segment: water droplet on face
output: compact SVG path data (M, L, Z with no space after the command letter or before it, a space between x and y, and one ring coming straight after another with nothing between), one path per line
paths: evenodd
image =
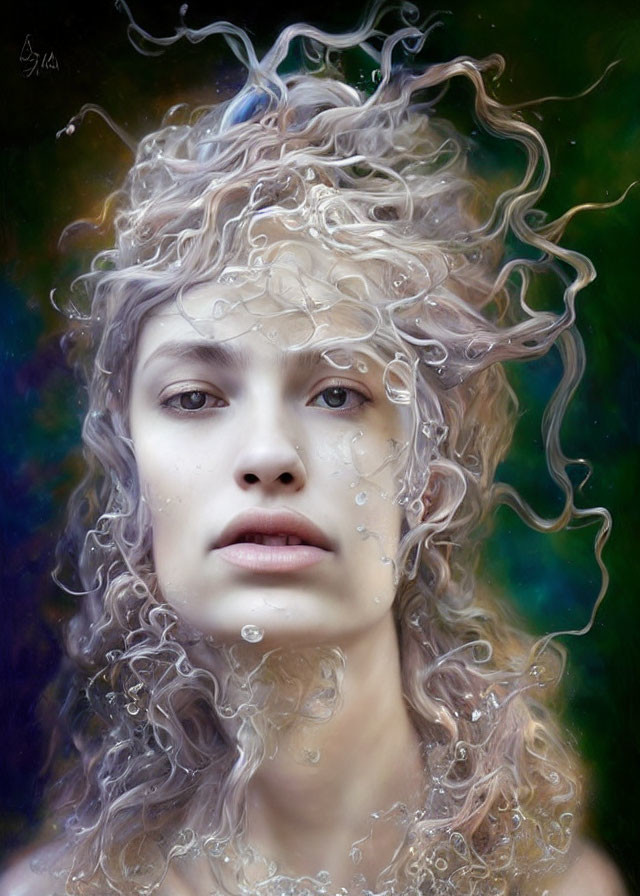
M241 630L241 636L244 641L251 643L258 643L264 638L264 630L252 624L245 624Z
M360 506L364 505L367 501L368 497L367 493L363 491L360 492L355 495L355 503Z
M362 851L357 846L353 846L350 851L349 856L351 860L354 864L359 864L362 860Z
M314 765L318 763L320 759L320 751L316 749L305 749L303 752L303 756L305 763Z

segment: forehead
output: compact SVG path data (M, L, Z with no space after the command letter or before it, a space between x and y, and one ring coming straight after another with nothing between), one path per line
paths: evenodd
M241 290L234 290L212 283L197 286L184 293L180 298L165 304L148 316L141 329L137 354L138 362L146 363L150 357L163 352L176 356L197 344L216 346L218 361L233 358L236 364L249 361L256 356L282 355L303 360L321 356L338 367L357 354L366 356L381 363L393 356L388 345L385 350L380 313L367 303L335 299L331 304L324 302L311 309L303 299L290 294L284 302L281 296L265 292L243 295ZM215 354L209 350L208 357L215 360Z

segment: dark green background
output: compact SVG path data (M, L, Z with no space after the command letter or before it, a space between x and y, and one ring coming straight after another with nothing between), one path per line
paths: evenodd
M38 691L54 671L58 656L52 631L70 610L49 580L56 534L62 524L65 498L80 468L77 446L82 399L64 366L58 345L62 324L49 302L49 289L68 275L73 262L55 249L58 236L66 223L97 209L98 200L115 187L129 160L128 152L98 119L88 121L74 137L55 141L55 134L84 102L97 102L136 137L154 127L167 106L181 99L211 100L216 77L233 86L238 78L216 39L196 47L177 45L158 58L139 57L127 41L124 16L109 2L27 2L13 5L2 39L3 144L0 196L3 276L0 337L3 503L0 532L3 549L0 670L4 693L1 839L7 850L24 841L37 818L38 787L36 773L44 753L34 711ZM569 226L564 242L594 259L599 277L579 298L579 321L589 357L588 372L567 417L564 436L568 454L588 457L595 471L579 502L611 508L615 530L604 554L611 573L611 588L590 635L567 641L571 656L565 690L566 713L592 775L590 830L620 863L633 891L640 891L638 860L638 766L640 762L638 656L639 609L638 476L640 365L639 353L640 191L638 187L619 208L583 214ZM507 70L494 89L505 103L555 94L573 95L595 81L613 59L621 62L589 96L569 103L547 103L526 117L540 127L550 146L554 175L545 205L554 215L577 203L612 200L640 175L640 14L633 3L494 2L450 4L426 54L435 61L461 54L481 56L498 51L506 57ZM586 619L599 585L591 549L592 529L549 538L534 536L503 510L483 572L502 591L514 597L529 626L540 632L579 625ZM511 374L524 400L512 461L501 471L546 513L558 508L557 498L547 481L539 436L539 417L559 369L554 356ZM197 0L186 17L194 27L222 17L251 29L259 45L267 46L283 24L302 18L336 31L354 23L361 7L334 0L299 5ZM131 1L137 21L159 36L171 33L178 20L178 3ZM28 33L34 51L54 54L60 68L28 76L18 56ZM464 121L463 92L452 92L447 113ZM499 166L502 149L494 147Z

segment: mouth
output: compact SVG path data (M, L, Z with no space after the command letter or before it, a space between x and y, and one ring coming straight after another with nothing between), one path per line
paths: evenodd
M274 535L270 535L263 533L248 533L239 538L236 543L244 543L259 544L271 546L299 545L306 544L301 538L295 535L280 534Z
M236 516L223 531L213 548L220 557L233 565L258 572L289 572L307 568L327 558L334 550L333 544L323 531L302 514L287 510L272 511L256 508Z

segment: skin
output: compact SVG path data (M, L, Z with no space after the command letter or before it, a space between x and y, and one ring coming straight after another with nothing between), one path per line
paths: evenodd
M326 724L281 732L275 756L264 761L248 792L248 839L256 849L295 876L327 869L338 887L348 885L356 869L373 881L398 846L398 831L381 824L357 869L348 856L350 845L368 834L370 814L399 800L414 805L424 786L419 744L402 697L399 655L392 608L396 588L393 559L399 540L403 514L393 499L398 485L393 454L407 437L403 411L385 396L382 360L358 353L350 370L337 370L310 346L309 364L288 347L299 342L305 318L296 314L273 319L267 336L251 329L256 320L253 313L238 309L220 322L206 319L216 292L206 287L187 296L184 308L196 324L172 305L148 319L141 334L131 390L130 428L141 484L152 517L154 558L161 592L183 617L218 640L235 643L248 623L265 633L255 652L277 645L329 644L340 647L347 660L340 711ZM305 569L281 572L247 570L227 561L215 544L236 515L257 508L292 511L320 527L330 547L320 561ZM232 357L203 357L202 345L231 347ZM312 765L300 763L301 751L321 757ZM261 314L277 309L263 302ZM362 774L361 756L367 756L366 774Z
M304 354L281 348L298 340L305 320L296 314L272 320L268 335L250 330L257 320L253 313L238 309L219 322L206 319L216 291L205 287L186 298L186 310L197 322L196 326L173 305L150 317L141 333L131 389L130 427L142 490L151 515L154 559L161 592L186 620L222 641L238 642L243 625L253 625L264 632L263 645L316 643L342 644L391 628L395 590L394 559L403 515L393 499L397 490L392 459L396 446L406 441L401 410L386 398L380 360L358 354L349 370L337 370L310 346ZM327 546L320 561L305 569L281 572L247 570L232 564L216 546L229 524L240 515L254 511L290 511L320 528ZM204 354L215 346L226 354L221 358Z
M221 642L237 643L247 622L263 630L263 640L246 648L258 659L265 648L281 645L328 644L341 647L346 661L341 704L328 723L282 730L276 749L253 778L247 796L247 839L258 852L294 876L329 870L334 887L348 887L355 870L364 875L371 886L400 841L394 824L376 824L356 869L348 855L352 844L369 833L371 813L403 801L412 809L422 803L425 784L420 747L402 696L400 661L392 611L395 583L391 563L399 539L403 515L393 499L397 486L397 463L390 459L392 445L402 445L408 431L402 408L387 400L382 381L383 364L371 354L352 356L368 368L339 371L317 359L304 365L290 347L299 343L305 318L296 314L276 319L268 337L252 329L256 317L240 309L216 321L210 313L216 290L204 286L185 297L184 314L175 306L164 306L148 320L141 331L131 390L130 428L138 469L153 528L153 548L160 589L183 617ZM238 567L217 553L216 542L234 515L255 507L287 509L312 520L326 535L329 548L319 562L302 569L275 574ZM578 843L568 872L548 883L549 896L625 896L619 876L607 858L587 844ZM0 881L0 896L51 896L60 883L30 869L33 853L17 863ZM208 867L198 859L171 867L159 896L203 896L213 888ZM216 342L245 352L240 365L192 349ZM262 315L278 309L267 300L258 307ZM320 756L313 764L300 761L304 752ZM330 317L339 334L343 328L337 313ZM364 505L354 499L361 491L368 494ZM362 538L361 526L378 537Z

